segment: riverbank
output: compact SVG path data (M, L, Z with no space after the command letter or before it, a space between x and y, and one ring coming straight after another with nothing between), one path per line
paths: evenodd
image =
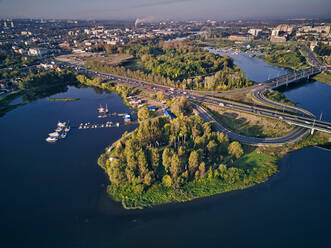
M75 85L77 83L76 76L74 73L67 71L63 71L59 72L51 70L52 71L43 72L39 74L31 74L23 80L19 82L19 90L15 93L9 95L0 100L0 117L5 115L8 112L27 103L34 101L41 98L48 97L52 95L58 93L67 91L67 86L71 85ZM17 104L10 104L19 97L22 97L22 102Z
M213 123L203 123L198 117L178 117L169 122L166 118L155 118L141 122L139 127L130 134L124 134L123 138L112 145L113 147L99 157L98 163L109 176L111 183L106 190L113 200L120 202L125 209L140 209L157 205L175 202L182 202L240 189L244 189L265 181L277 172L276 156L260 152L258 147L242 146L237 142L229 142L227 135L213 131ZM182 123L178 128L187 130L186 138L174 142L179 144L174 146L167 141L167 137L162 138L169 128L173 131L173 127L178 125L178 122ZM187 125L193 125L195 129L203 128L202 136L192 137ZM162 144L162 146L142 147L140 142L148 144L150 139L157 144ZM207 142L200 146L208 148L204 150L191 144L198 142ZM172 134L168 134L171 141ZM156 129L154 125L160 125Z
M331 86L331 73L330 71L327 71L323 72L314 76L312 79L313 79L320 82L330 84Z

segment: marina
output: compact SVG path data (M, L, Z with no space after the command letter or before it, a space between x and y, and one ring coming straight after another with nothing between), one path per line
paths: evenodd
M125 125L125 126L135 124L138 122L132 120L132 116L136 114L136 112L132 111L129 113L109 113L108 105L107 103L104 108L101 103L97 109L98 118L117 117L123 117L123 122L115 121L110 121L99 123L95 121L82 122L78 125L69 125L70 121L64 122L58 122L54 131L48 134L46 141L50 143L54 143L61 139L65 139L68 135L71 129L84 130L91 129L95 129L119 127Z
M71 130L70 124L69 120L68 122L62 122L58 121L57 126L57 127L54 132L47 134L49 135L46 139L47 142L52 143L56 142L60 139L62 139L66 138L69 131Z

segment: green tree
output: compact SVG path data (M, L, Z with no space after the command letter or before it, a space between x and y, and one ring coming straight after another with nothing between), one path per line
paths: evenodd
M178 155L177 154L173 154L171 160L171 165L169 169L173 179L177 179L178 175L180 172L180 160Z
M162 156L162 163L166 170L167 172L170 167L171 165L172 154L171 150L168 147L164 149Z
M231 156L233 156L238 159L239 158L244 154L244 152L240 143L236 141L232 142L229 146L228 151Z
M162 184L166 187L171 187L172 183L172 180L170 176L168 175L164 175L166 176L163 176L162 180Z
M138 111L138 121L141 122L150 118L151 116L150 112L146 106L142 108Z
M197 151L193 150L190 154L188 164L189 162L189 171L191 175L195 175L194 174L199 165L199 155Z
M199 166L199 174L200 178L204 178L205 176L206 168L206 164L203 162L201 162Z

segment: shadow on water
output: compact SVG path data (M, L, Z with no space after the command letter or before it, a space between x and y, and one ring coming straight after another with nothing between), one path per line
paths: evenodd
M275 89L283 93L284 92L289 91L287 90L292 90L301 88L302 86L306 86L314 83L315 82L317 81L312 79L307 80L309 79L304 79L297 81L289 84L288 86L284 85L277 88Z

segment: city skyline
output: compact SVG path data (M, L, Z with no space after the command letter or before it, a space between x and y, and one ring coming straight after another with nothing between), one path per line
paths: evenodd
M169 19L186 20L193 19L214 19L218 20L237 19L247 19L258 18L262 19L287 18L295 18L304 17L311 18L316 17L329 18L331 11L331 4L326 0L309 1L307 0L287 0L272 1L252 0L248 1L242 0L235 0L230 2L222 0L207 0L202 3L198 0L158 0L154 1L148 0L137 1L129 0L121 2L116 1L96 0L92 2L85 0L59 0L55 2L47 0L0 0L0 18L39 18L62 19L113 19L126 20L138 18L145 18L150 21L155 21Z

